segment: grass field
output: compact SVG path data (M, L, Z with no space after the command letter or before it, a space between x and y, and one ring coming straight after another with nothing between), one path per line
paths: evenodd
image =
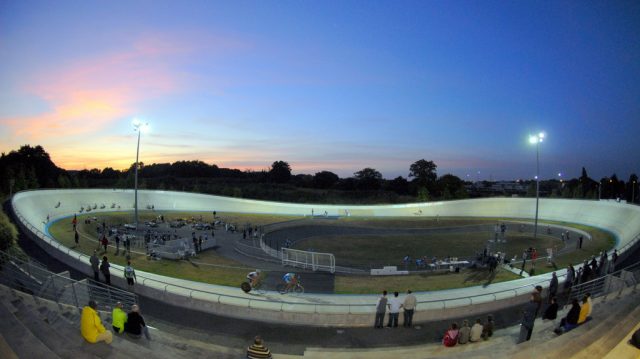
M373 262L379 263L381 258L388 258L394 262L400 262L404 255L438 257L472 255L486 242L487 232L464 234L442 234L428 238L417 236L392 236L388 237L364 236L338 236L313 239L303 242L303 249L311 246L316 250L337 253L338 265L342 255L358 257L357 263L363 265ZM404 291L409 288L416 291L447 289L479 285L517 279L517 275L507 271L499 271L492 279L486 271L465 270L460 273L435 273L392 277L336 276L336 293L352 294L363 293L379 293L382 289ZM194 257L192 261L148 260L144 254L133 253L131 257L133 268L162 275L236 287L242 282L249 268L238 262L221 256L214 251L208 251ZM441 218L437 221L431 218L388 219L370 218L366 219L346 218L342 223L351 226L419 228L450 227L487 223L501 220L493 218L487 219ZM91 213L78 216L78 228L81 235L80 245L74 249L90 255L97 247L96 226L104 220L109 225L132 223L132 214L127 212L112 212L108 213ZM558 265L563 266L569 263L577 263L613 245L613 238L609 233L589 227L563 223L568 226L582 229L593 235L593 240L585 242L582 250L573 252L557 258ZM228 223L234 223L241 228L246 225L258 226L297 219L301 217L228 213L221 213L216 216ZM508 241L503 250L512 255L530 246L538 248L541 256L546 246L557 244L558 240L542 235L535 243L529 235L509 232ZM51 224L49 233L64 245L74 247L72 228L68 219ZM200 218L209 222L213 220L211 213L195 212L163 212L166 221L181 218ZM115 248L109 248L108 254L110 262L124 265L126 260L122 253L115 255ZM141 223L159 216L158 212L144 211L139 213ZM84 218L99 217L89 225L84 224ZM554 269L538 266L535 270L539 273Z

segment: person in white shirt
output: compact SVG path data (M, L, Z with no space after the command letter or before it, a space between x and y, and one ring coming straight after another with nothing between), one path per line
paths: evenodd
M476 342L481 340L483 329L483 327L481 319L477 319L475 324L472 327L470 333L470 339L469 337L470 342Z
M404 308L404 318L403 327L412 327L412 320L416 305L417 300L415 295L413 294L411 290L407 290L407 295L404 300L402 307Z
M389 319L387 327L398 327L398 322L399 312L403 305L401 301L398 297L399 293L394 291L394 297L390 299L388 303L389 311Z

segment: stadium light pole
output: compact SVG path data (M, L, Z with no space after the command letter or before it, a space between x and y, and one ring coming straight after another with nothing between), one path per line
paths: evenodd
M134 187L134 208L135 216L134 221L135 229L138 230L138 177L139 157L139 153L141 132L147 128L148 123L143 123L137 118L133 120L134 131L138 132L137 141L136 160L135 164Z
M536 145L536 177L535 175L536 183L536 207L535 211L534 234L534 239L537 239L538 224L539 204L539 151L540 145L545 137L545 133L541 132L536 135L531 135L529 138L529 142Z

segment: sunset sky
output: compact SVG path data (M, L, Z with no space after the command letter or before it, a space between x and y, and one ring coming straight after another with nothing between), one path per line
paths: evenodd
M410 164L422 158L437 162L439 175L450 173L471 179L531 178L535 173L536 148L528 143L529 134L546 131L547 137L540 147L541 178L579 176L582 165L596 178L616 173L622 180L640 169L640 1L627 1L212 1L0 1L0 151L7 152L24 144L43 145L56 164L66 169L127 168L135 161L136 136L131 122L135 117L150 124L150 132L142 134L140 158L145 164L197 159L223 167L260 170L279 160L289 161L294 173L313 173L329 169L344 178L365 167L376 168L386 178L407 176Z

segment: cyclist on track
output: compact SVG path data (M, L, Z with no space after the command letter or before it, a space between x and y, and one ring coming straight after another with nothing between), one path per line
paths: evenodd
M261 279L261 271L260 269L256 269L256 270L249 273L248 273L246 277L250 284L252 288L255 288L259 283Z
M291 288L295 287L298 282L298 279L296 274L291 272L285 274L282 279L286 283L285 292L288 292Z

